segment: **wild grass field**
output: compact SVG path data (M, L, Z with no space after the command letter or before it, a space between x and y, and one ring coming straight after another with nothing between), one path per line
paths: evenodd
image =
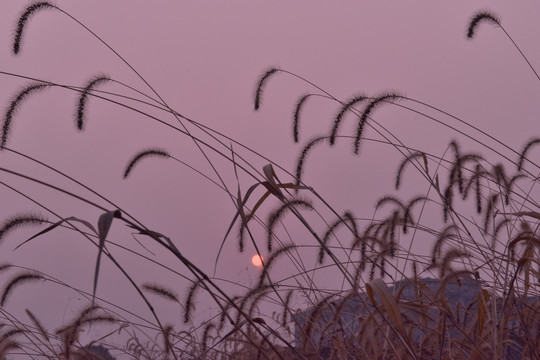
M227 134L172 107L133 64L86 24L81 14L72 14L49 2L35 2L22 8L10 41L14 58L23 57L36 20L45 17L70 20L68 30L77 27L137 80L130 84L111 74L83 74L86 83L68 84L39 75L38 65L21 74L1 68L2 79L17 79L22 87L13 89L3 113L0 147L4 208L14 212L0 224L2 253L0 355L2 359L514 359L540 359L540 257L537 154L540 143L535 124L530 124L530 134L517 149L448 110L398 92L357 93L343 100L302 74L277 67L262 68L250 100L256 115L280 106L271 97L290 81L301 83L307 91L298 94L290 114L289 140L298 147L291 166L271 161L272 156L234 139L234 129ZM500 32L506 51L513 52L533 80L540 80L534 64L508 26L493 12L484 10L471 14L464 32L473 46L479 33ZM72 116L64 115L62 130L43 130L44 146L55 150L52 154L20 151L16 141L24 131L31 131L28 107L39 107L45 122L60 122L51 115L52 97L69 98ZM415 137L433 138L439 149L423 149L407 143L377 115L397 114L421 119L444 130L444 135L418 127ZM365 174L380 168L387 174L367 185L350 175L334 173L333 164L368 157ZM375 190L386 181L394 185L379 194L369 214L356 212L357 186ZM313 113L308 109L321 104L332 112L319 135L311 135ZM315 184L331 184L341 198L350 199L349 209L338 207ZM256 253L262 255L261 267L238 272L230 263L244 262ZM98 119L98 115L122 122L121 131ZM316 165L321 156L328 156L328 167L322 170ZM223 211L228 215L226 222L213 224ZM140 118L151 126L138 127ZM215 226L222 230L208 236Z

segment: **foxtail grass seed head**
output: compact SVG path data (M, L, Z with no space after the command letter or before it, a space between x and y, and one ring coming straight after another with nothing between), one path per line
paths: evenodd
M272 251L273 243L274 232L274 228L278 221L282 219L286 211L291 209L291 207L301 207L308 210L313 210L313 206L308 201L300 199L294 199L283 204L270 214L267 223L267 248L269 252Z
M400 186L402 174L404 169L407 164L421 157L425 159L425 153L421 152L414 152L405 158L401 163L398 169L395 182L395 189L398 190Z
M403 96L396 93L384 93L372 99L365 108L361 115L359 120L355 137L354 146L354 154L358 154L360 147L360 143L363 133L365 125L372 112L379 106L383 103L396 101L397 100L403 98Z
M335 143L335 140L337 136L338 130L341 123L345 114L350 111L355 109L353 107L364 101L369 98L364 95L357 95L351 99L346 103L342 106L339 112L336 116L334 120L329 139L329 142L332 147Z
M517 166L519 172L523 169L524 162L526 158L528 151L535 145L539 144L540 142L540 138L533 138L527 142L520 154L519 160Z
M299 98L299 99L296 104L293 119L293 141L298 144L299 138L299 127L300 117L301 111L304 105L310 96L314 95L312 94L306 94Z
M301 184L302 180L301 180L304 168L304 164L307 156L310 150L311 149L317 144L322 142L322 141L326 139L325 135L320 137L317 137L309 141L304 147L298 160L297 159L296 174L296 185L298 186Z
M474 37L476 29L481 23L485 22L490 23L497 26L501 26L500 18L490 11L483 10L475 13L471 18L468 25L467 30L467 39L471 39Z
M211 329L212 330L216 331L216 327L214 323L210 322L205 325L202 337L201 348L204 353L208 347L208 343L209 339L213 339L210 334Z
M273 252L272 254L264 264L263 269L259 277L258 284L256 288L258 289L263 288L265 279L270 270L273 265L277 260L297 247L296 245L286 245Z
M256 111L260 108L262 100L263 92L269 78L273 75L279 72L281 70L278 68L274 67L269 69L262 75L257 84L254 97L254 108Z
M290 311L290 301L291 301L294 290L295 289L289 289L283 303L283 310L281 324L284 329L287 325L288 315Z
M0 306L4 307L7 300L9 296L15 288L25 283L38 280L45 280L44 276L37 273L31 272L24 272L12 278L9 282L4 288L1 298L0 302Z
M183 319L184 323L188 323L190 321L191 317L191 313L192 311L195 307L194 302L194 298L196 294L197 289L200 287L202 280L196 280L198 281L194 282L190 288L186 297L184 309L184 315Z
M359 238L358 233L357 225L355 220L351 212L346 211L343 216L337 219L327 230L321 239L323 243L319 248L319 253L318 258L319 264L322 264L324 260L324 256L326 252L323 244L325 245L327 244L330 237L340 225L347 225L347 221L353 234L353 236L355 241Z
M175 302L179 302L178 296L174 291L167 288L161 285L153 283L146 283L142 285L142 289L159 296L165 299Z
M29 226L34 226L49 222L46 218L38 214L22 214L20 215L16 215L4 221L0 227L0 241L2 241L9 232L18 228Z
M46 9L55 9L55 6L48 2L36 2L26 8L19 18L15 32L14 36L13 47L13 54L18 55L20 51L24 32L29 19L36 13L41 10Z
M165 150L156 148L152 148L150 149L144 150L135 155L132 159L128 164L124 172L123 177L125 179L127 178L133 169L136 164L143 159L149 157L163 157L168 158L170 157L169 153Z
M5 113L0 146L0 149L3 149L6 145L9 136L10 128L14 115L21 104L28 96L41 90L51 85L43 83L33 83L27 86L17 93L12 99Z
M109 76L105 75L98 75L89 81L88 83L81 92L78 99L75 113L77 129L83 131L85 123L86 105L88 100L89 95L91 95L93 89L98 86L111 80Z

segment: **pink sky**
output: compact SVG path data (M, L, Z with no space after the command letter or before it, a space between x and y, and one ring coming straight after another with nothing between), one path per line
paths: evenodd
M476 10L488 8L500 16L503 24L534 65L539 61L538 26L539 2L465 1L376 2L361 1L331 2L193 2L95 1L59 1L55 4L85 23L127 59L152 85L175 110L250 147L293 173L300 149L309 138L327 133L340 106L323 98L311 98L301 117L300 144L292 143L291 128L294 103L304 93L318 90L284 73L272 78L266 87L261 111L254 113L252 98L257 78L270 66L277 66L309 79L342 101L362 92L373 97L383 91L395 91L452 113L519 151L526 140L537 134L538 81L501 30L484 23L473 41L465 39L466 22ZM88 185L134 215L147 226L171 237L178 248L197 265L212 275L215 256L236 208L227 194L195 172L171 160L147 159L141 162L125 182L120 176L129 159L146 147L161 147L209 176L216 178L190 139L130 111L95 99L89 99L86 132L77 133L72 115L77 94L54 87L28 99L15 115L8 147L38 158ZM80 87L96 74L103 73L149 94L145 85L102 45L60 12L44 11L30 20L19 57L11 54L11 37L24 2L10 1L2 4L0 31L0 70ZM304 181L325 197L339 213L352 209L357 217L372 218L376 199L387 193L393 193L394 176L401 157L391 146L365 142L358 157L351 155L352 140L341 139L334 148L320 146L308 158ZM13 232L2 244L2 261L38 269L87 292L92 290L93 268L97 251L85 238L66 230L56 230L14 253L10 250L38 230L28 229ZM404 109L388 106L379 108L373 117L406 145L441 156L450 140L457 137L466 149L482 151L488 159L497 160L497 156L446 128ZM72 291L51 283L18 288L7 305L10 312L32 308L50 329L60 326L88 302ZM76 216L96 224L100 211L3 173L1 181L14 186L65 216ZM238 253L235 232L227 239L216 277L248 286L257 281L258 269L249 264L254 248L248 244L243 254ZM104 260L97 295L151 319L131 288L109 261ZM169 285L184 298L189 283L141 259L110 248L139 282L155 281ZM144 238L137 237L157 255L144 252L121 223L112 223L111 240L134 249L192 278L174 259ZM2 167L27 173L89 197L86 192L13 155L2 152ZM40 211L36 206L4 187L2 218L21 212ZM232 165L210 151L209 155L233 194L237 185ZM514 159L515 154L451 119L432 112L439 119L462 130ZM279 232L284 243L312 244L306 233L292 218L287 221L292 239ZM0 97L7 104L15 92L27 82L3 75ZM404 178L404 189L397 194L403 198L427 191L427 185L411 176ZM332 270L312 274L321 288L340 289ZM205 319L216 307L204 296L197 308L195 322ZM298 271L286 258L275 272L276 280ZM179 309L156 300L162 315L175 316L180 325ZM314 252L305 248L301 256L307 270L316 266ZM259 170L268 163L235 146ZM254 225L254 233L261 249L265 247L265 230ZM353 134L356 119L348 116L341 134ZM240 173L241 192L245 192L255 180ZM243 292L242 287L219 282L233 295ZM134 95L116 85L104 85L103 90ZM412 247L425 250L426 240L418 237ZM321 233L325 228L316 216L308 215ZM264 221L272 208L269 204L259 213ZM286 183L293 179L280 170L277 175ZM172 124L175 120L157 111L151 111ZM380 139L373 129L367 129L366 137ZM305 306L306 300L299 298L294 306ZM329 212L322 214L331 222Z

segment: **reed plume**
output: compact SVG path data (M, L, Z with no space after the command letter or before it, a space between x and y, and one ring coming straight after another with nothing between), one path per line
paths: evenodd
M47 83L37 82L29 85L20 90L12 99L10 103L4 116L4 123L2 129L2 133L1 140L0 149L4 149L6 145L8 139L10 128L13 118L13 117L20 105L30 94L35 93L51 85L47 84Z
M19 54L22 42L24 31L29 19L36 13L41 10L46 9L56 9L55 6L48 2L36 2L26 8L19 18L15 32L13 44L13 52L16 56Z
M156 148L152 148L150 149L144 150L135 155L132 159L128 164L124 172L123 177L125 180L129 176L135 165L141 160L148 157L163 157L168 158L170 157L169 153L165 150Z
M89 96L94 88L98 86L111 80L109 76L105 75L97 75L87 83L87 84L80 93L78 99L75 113L76 121L77 128L82 131L84 129L85 121L86 106Z

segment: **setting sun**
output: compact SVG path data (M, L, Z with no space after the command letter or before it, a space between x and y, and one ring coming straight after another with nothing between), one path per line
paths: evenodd
M254 266L258 267L262 266L262 262L263 260L261 256L257 254L256 254L252 257L251 261Z

